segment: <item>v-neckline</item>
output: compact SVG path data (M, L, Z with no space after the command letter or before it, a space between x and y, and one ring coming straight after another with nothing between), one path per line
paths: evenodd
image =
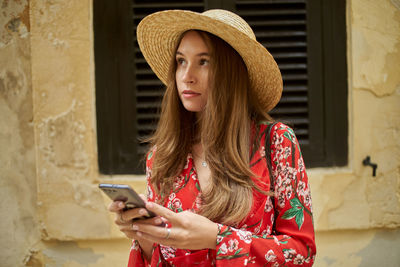
M194 163L193 153L191 152L189 152L188 157L188 169L190 166L190 171L188 172L193 172L193 173L196 177L195 181L195 185L198 185L196 186L195 186L198 191L198 193L202 194L203 191L200 183L200 179L199 178L197 169Z

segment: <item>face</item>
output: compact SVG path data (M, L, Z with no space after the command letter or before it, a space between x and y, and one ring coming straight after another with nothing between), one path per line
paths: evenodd
M194 31L188 31L183 37L178 47L176 54L176 61L177 65L176 72L176 82L179 96L186 110L193 112L202 112L207 102L207 94L209 83L208 76L209 78L209 70L210 54L207 46L200 34Z

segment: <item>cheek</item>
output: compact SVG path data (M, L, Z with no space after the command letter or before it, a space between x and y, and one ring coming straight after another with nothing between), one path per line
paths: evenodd
M181 82L182 78L181 80L181 73L178 71L176 71L175 77L175 81L177 86L180 86Z
M175 79L176 83L178 83L180 79L179 80L180 74L178 70L175 72Z
M202 79L201 77L202 84L202 88L203 86L204 90L207 90L209 86L209 73L210 72L206 71L202 73Z

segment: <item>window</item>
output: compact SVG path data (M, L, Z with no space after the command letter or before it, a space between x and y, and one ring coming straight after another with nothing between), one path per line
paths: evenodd
M299 140L307 167L340 166L347 164L347 86L345 1L278 0L260 1L254 0L164 1L134 0L130 3L120 0L114 1L98 0L93 2L94 8L94 17L96 96L99 167L102 173L111 174L143 173L143 161L146 146L137 140L147 136L155 129L158 118L157 114L164 89L162 84L153 73L141 54L135 38L136 26L145 15L164 9L186 9L199 12L213 8L221 8L233 11L243 17L251 26L255 32L258 41L265 45L276 60L282 72L284 83L283 96L277 107L270 112L273 117L284 121L293 127Z

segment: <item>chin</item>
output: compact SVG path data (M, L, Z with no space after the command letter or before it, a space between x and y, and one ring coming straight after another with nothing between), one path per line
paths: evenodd
M203 111L200 109L190 109L186 108L186 110L190 112L197 113Z
M200 107L191 105L184 105L185 109L190 112L195 112L193 113L202 112L204 109L204 107Z

